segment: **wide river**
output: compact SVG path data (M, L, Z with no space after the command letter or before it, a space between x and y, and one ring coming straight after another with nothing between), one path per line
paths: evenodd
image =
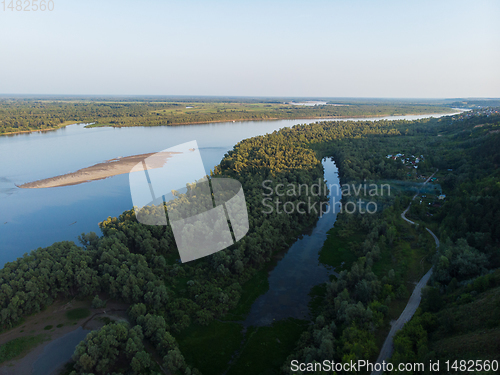
M55 131L27 133L9 136L0 136L0 266L38 247L46 247L57 241L67 240L76 241L79 234L93 231L99 233L98 223L110 216L117 216L132 206L127 174L73 186L39 189L21 189L16 186L24 183L72 172L113 158L160 151L196 139L207 172L220 162L225 153L241 140L298 124L311 123L319 120L291 120L228 122L181 126L134 127L126 128L86 128L82 125L71 125ZM420 119L431 115L416 116L394 116L382 118L347 119L342 120Z

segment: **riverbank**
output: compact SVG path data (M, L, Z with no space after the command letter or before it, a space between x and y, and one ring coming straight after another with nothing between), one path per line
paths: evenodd
M44 129L23 130L23 131L12 132L0 133L0 136L5 136L16 135L26 133L31 133L42 132L40 133L58 130L67 126L71 125L88 124L84 122L66 121L55 127Z
M37 314L27 317L21 325L0 334L0 346L17 339L32 337L40 335L46 335L46 337L36 346L21 352L16 358L6 361L0 365L0 375L32 374L33 366L44 352L45 347L55 340L63 337L81 327L89 332L104 325L104 318L117 320L126 318L125 312L128 306L123 303L113 302L109 301L105 308L96 309L92 309L90 300L79 301L73 300L65 300L56 302L45 310Z
M223 120L215 120L179 122L157 125L117 125L106 123L101 124L97 123L85 126L85 128L105 127L120 128L143 127L170 126L178 126L222 123L233 122L256 121L267 121L290 120L317 120L322 121L352 119L366 119L390 117L409 116L418 116L422 115L429 116L435 116L454 115L461 112L454 109L449 112L431 113L421 113L379 114L357 115L333 116L294 116L272 117L268 117L254 118L250 117L236 118L230 118Z
M48 188L75 185L87 182L104 179L110 177L122 174L130 173L135 166L140 163L149 158L147 163L148 169L162 168L169 158L173 156L174 152L160 152L158 153L152 153L136 155L124 157L119 157L70 173L36 181L23 184L18 186L20 188Z
M298 119L339 120L353 118L357 119L423 115L428 116L436 116L451 115L459 113L455 108L429 106L422 110L414 106L385 108L380 105L381 110L376 113L370 108L357 108L353 105L339 106L327 105L337 108L350 107L351 112L345 112L341 115L333 115L328 111L318 107L296 108L290 108L281 104L274 104L273 112L263 104L257 106L243 103L235 107L214 107L206 103L199 108L187 107L183 110L177 109L173 112L169 110L152 110L148 113L149 119L143 118L126 117L126 123L116 124L111 122L119 121L120 117L101 117L101 123L91 123L86 125L87 128L98 127L111 127L116 128L133 127L177 126L190 125L211 124L231 122L285 120ZM24 133L43 132L60 129L66 126L74 124L85 124L85 122L72 120L66 121L55 127L47 129L36 129L2 133L0 135L16 135ZM199 114L199 120L186 120L182 118L193 113ZM360 114L363 110L367 114ZM279 114L275 111L284 111ZM219 118L213 120L214 116ZM154 114L159 116L151 116Z

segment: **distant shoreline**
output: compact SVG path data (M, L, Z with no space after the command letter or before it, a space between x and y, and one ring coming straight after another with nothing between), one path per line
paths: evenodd
M323 116L319 117L315 116L296 116L289 118L284 117L262 118L244 118L238 119L216 120L208 121L190 122L156 125L128 125L96 124L86 127L90 128L101 127L124 128L145 127L152 127L194 125L213 123L218 123L252 121L263 121L286 120L307 120L311 119L316 120L331 120L353 118L353 119L376 118L396 116L416 116L420 115L424 116L441 115L441 116L448 115L453 115L461 112L453 111L452 112L434 113L417 113L395 114L362 115L358 116L354 115L340 116Z
M99 124L85 125L86 128L102 127L123 128L143 127L172 126L194 125L231 122L254 121L294 120L308 119L321 120L331 120L351 118L361 119L366 118L375 118L395 116L403 116L424 115L428 116L435 115L452 115L459 112L454 112L450 109L453 112L430 113L416 113L394 114L381 114L361 115L331 116L294 116L290 118L286 117L251 118L228 119L224 120L212 120L204 121L184 122L156 125L125 125ZM27 133L55 131L70 125L88 124L84 122L65 121L66 122L56 127L47 129L42 129L24 130L15 132L1 133L0 136L6 136Z
M147 164L148 169L161 168L175 152L160 152L158 153L150 153L116 158L81 169L75 172L26 183L21 185L16 185L20 188L49 188L75 185L87 182L104 179L110 177L122 174L130 173L137 164L142 162L149 157Z
M43 132L53 131L58 130L70 125L88 124L89 123L81 122L70 121L66 121L57 126L52 128L42 129L25 130L14 132L0 133L0 136L10 135L14 135L26 133Z

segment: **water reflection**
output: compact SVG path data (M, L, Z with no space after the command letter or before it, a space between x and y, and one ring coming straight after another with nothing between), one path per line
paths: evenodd
M245 326L261 326L270 325L275 320L279 320L291 317L299 319L308 318L309 310L307 305L310 299L308 294L313 286L329 281L329 276L333 271L318 262L319 253L327 236L327 231L333 227L339 207L337 206L329 210L319 218L311 234L303 236L294 243L272 271L268 277L269 285L269 290L255 301L248 316L244 322ZM337 168L332 160L323 160L324 174L327 185L339 184ZM329 200L330 204L340 200L342 196L336 195L337 191L332 191Z
M78 327L77 329L59 338L52 341L45 346L44 350L33 364L33 368L32 375L55 375L62 366L71 359L72 356L76 347L86 336L91 331L85 330L81 327Z

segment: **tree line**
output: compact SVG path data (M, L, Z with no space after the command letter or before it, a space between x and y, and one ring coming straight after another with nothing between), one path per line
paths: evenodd
M0 134L39 130L50 130L72 123L95 123L88 126L111 126L115 127L134 126L158 126L241 120L286 119L306 118L366 116L376 116L400 114L443 113L450 112L450 108L436 105L389 103L373 105L363 103L344 106L323 105L319 106L299 106L262 100L258 102L251 100L236 103L232 100L222 101L217 100L201 102L193 99L193 102L132 98L127 101L120 99L113 101L100 98L76 99L0 99Z

